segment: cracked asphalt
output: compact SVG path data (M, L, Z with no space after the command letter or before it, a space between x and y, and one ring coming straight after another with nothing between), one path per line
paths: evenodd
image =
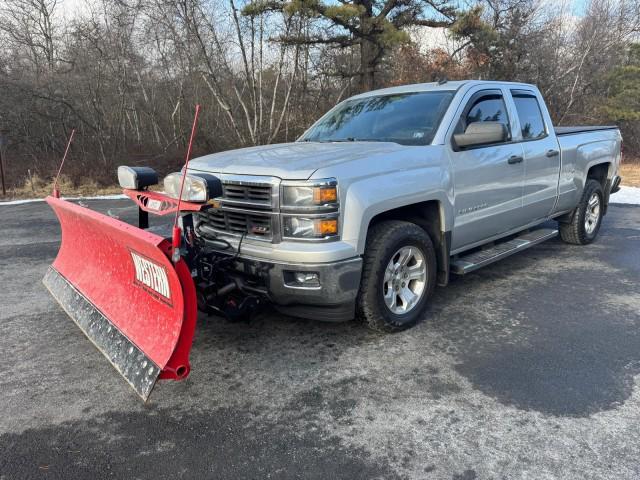
M438 288L422 323L407 332L387 336L370 332L357 323L322 324L265 312L248 324L201 316L191 356L192 374L183 382L160 382L145 405L47 293L40 280L56 254L60 235L56 218L45 203L19 205L1 206L0 263L0 479L50 478L387 479L639 479L640 470L640 206L611 206L597 242L582 248L552 240L454 281L447 288ZM86 201L93 208L130 217L134 212L127 200Z

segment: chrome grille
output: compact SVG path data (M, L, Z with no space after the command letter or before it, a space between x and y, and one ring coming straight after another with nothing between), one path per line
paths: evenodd
M227 183L223 183L223 195L221 200L225 203L235 205L244 205L250 207L272 207L272 191L270 185L260 185Z
M250 238L273 242L279 240L278 204L279 182L270 177L242 177L226 178L222 177L223 191L222 196L217 198L220 203L219 207L200 212L195 215L197 231L204 235L227 234L237 236L245 235Z
M241 212L235 212L219 210L210 210L200 214L200 221L209 227L217 231L230 233L238 235L250 235L268 239L272 237L272 224L270 215L264 215Z

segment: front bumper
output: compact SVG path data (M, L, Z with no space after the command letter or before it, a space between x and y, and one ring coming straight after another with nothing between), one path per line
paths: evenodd
M353 319L355 315L355 300L359 289L362 266L362 257L356 257L345 260L327 263L275 263L249 257L239 257L236 263L236 271L242 275L256 279L264 286L264 293L280 312L298 317L328 321L344 321ZM319 286L294 286L287 282L285 272L313 272L318 274Z

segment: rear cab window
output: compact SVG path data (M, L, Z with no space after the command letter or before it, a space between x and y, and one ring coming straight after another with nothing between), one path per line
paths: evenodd
M546 137L547 133L544 121L538 100L534 93L526 90L512 90L511 93L517 112L523 140L534 140Z

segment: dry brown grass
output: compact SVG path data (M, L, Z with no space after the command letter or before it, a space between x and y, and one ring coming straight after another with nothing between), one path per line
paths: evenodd
M631 161L624 160L621 166L620 170L620 174L622 178L622 185L640 187L640 160Z
M90 179L84 179L77 183L72 182L68 177L62 175L58 183L58 188L64 196L92 196L122 193L122 189L117 185L106 187L100 186L94 181ZM26 199L43 198L51 194L53 186L53 180L46 180L34 175L31 179L27 179L22 187L9 190L6 197L0 196L0 200Z
M94 180L88 179L84 179L77 183L72 182L67 176L62 175L59 184L59 188L64 196L92 196L118 194L123 191L118 185L108 186L107 187L98 185ZM23 199L43 198L52 193L53 182L50 180L45 180L37 176L33 176L31 180L28 179L22 187L9 190L6 197L0 196L0 201L4 200ZM622 185L629 186L640 187L640 159L629 159L625 158L620 168L620 174L622 178ZM152 190L162 190L159 185Z

